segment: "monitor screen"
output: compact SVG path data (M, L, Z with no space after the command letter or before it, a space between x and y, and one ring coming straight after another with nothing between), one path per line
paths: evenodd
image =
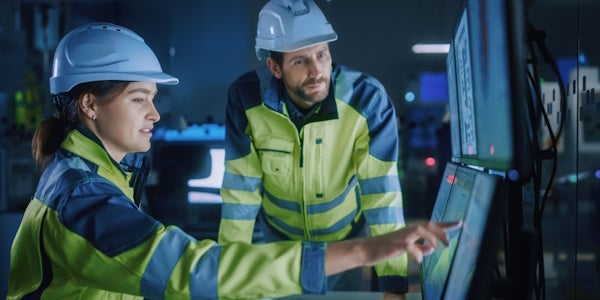
M420 273L423 299L440 299L447 279L447 276L456 247L456 242L458 238L456 232L452 232L447 235L450 241L450 245L446 247L442 244L439 249L429 256L424 257L423 261L420 268ZM453 190L458 168L456 164L447 163L439 188L433 211L430 219L437 222L454 220L462 220L467 209L463 209L457 204L462 203L462 207L466 207L468 199L461 197L453 198L453 203L449 203L450 195ZM445 207L449 205L448 210Z
M468 259L481 257L493 263L495 256L492 250L484 252L480 249L483 231L496 229L497 224L491 225L488 229L488 217L492 203L497 202L501 189L501 178L467 166L449 162L446 167L431 217L432 221L440 222L462 220L464 224L462 228L447 232L450 243L448 247L442 246L429 256L425 257L420 267L420 272L423 299L461 299L465 297L448 297L450 290L454 296L461 293L449 287L466 274L460 270L466 270L469 275L474 267L475 260ZM464 282L459 285L468 292L470 288L467 277ZM493 234L488 238L495 239L497 235Z
M456 245L455 256L448 277L444 295L444 299L488 299L492 296L491 288L494 277L493 271L496 260L500 238L499 234L502 217L502 203L505 198L505 189L502 184L501 177L479 172L472 190L472 194L464 218L459 239Z
M531 161L530 136L533 131L528 119L526 91L527 85L525 74L527 62L525 53L526 47L524 38L525 30L523 10L521 1L511 0L465 0L457 21L450 51L447 58L447 71L455 74L454 78L448 75L449 91L456 88L455 99L450 94L450 107L455 106L458 132L454 137L460 146L460 152L455 153L452 160L489 169L509 172L512 180L527 179L531 174Z
M453 41L455 54L454 52L456 73L457 93L459 121L460 140L461 157L477 157L478 152L476 128L474 103L473 94L473 85L471 61L469 26L467 10L463 9L459 17L455 34Z

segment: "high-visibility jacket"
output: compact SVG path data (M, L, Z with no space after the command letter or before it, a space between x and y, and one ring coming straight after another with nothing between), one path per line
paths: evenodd
M221 191L223 206L218 240L222 244L238 241L251 242L256 217L260 212L270 226L290 240L337 241L347 238L363 215L372 235L379 235L405 227L403 208L397 165L399 143L396 116L393 105L381 83L367 74L334 64L329 96L322 102L317 112L299 129L291 121L285 103L285 94L282 82L271 75L266 66L242 75L230 86L226 111L225 170ZM404 255L375 266L383 290L407 291L407 257Z
M164 225L139 210L133 199L143 184L135 184L144 177L140 156L128 159L133 165L124 167L112 160L96 138L88 130L76 129L70 132L52 162L42 175L33 198L27 208L12 247L8 299L18 299L29 296L44 299L181 299L250 298L272 297L303 293L324 293L326 284L324 269L325 243L287 242L259 245L240 243L222 246L211 240L198 241L176 227Z

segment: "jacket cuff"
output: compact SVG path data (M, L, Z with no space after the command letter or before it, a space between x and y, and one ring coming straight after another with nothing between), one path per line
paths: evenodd
M309 294L325 294L327 290L327 281L325 271L325 257L326 243L322 242L316 242L302 241L303 250L302 251L302 256L300 282L304 293Z
M408 281L407 277L401 276L382 276L378 278L379 290L383 292L392 292L396 293L403 294L408 292Z

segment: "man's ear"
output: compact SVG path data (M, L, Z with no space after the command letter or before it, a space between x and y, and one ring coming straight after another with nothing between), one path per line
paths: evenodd
M277 78L277 79L281 79L282 77L282 73L281 66L276 63L275 60L270 57L268 57L266 61L267 65L273 76Z
M78 100L78 106L80 111L84 114L86 118L93 120L95 120L97 111L96 110L96 105L91 93L85 93L81 95L80 96Z

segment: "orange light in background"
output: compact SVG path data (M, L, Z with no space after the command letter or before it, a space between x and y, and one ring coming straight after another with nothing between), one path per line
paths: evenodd
M436 165L436 162L435 158L431 157L427 157L425 160L425 165L428 167L432 167Z
M493 144L490 146L490 153L493 157L495 150L495 148Z

